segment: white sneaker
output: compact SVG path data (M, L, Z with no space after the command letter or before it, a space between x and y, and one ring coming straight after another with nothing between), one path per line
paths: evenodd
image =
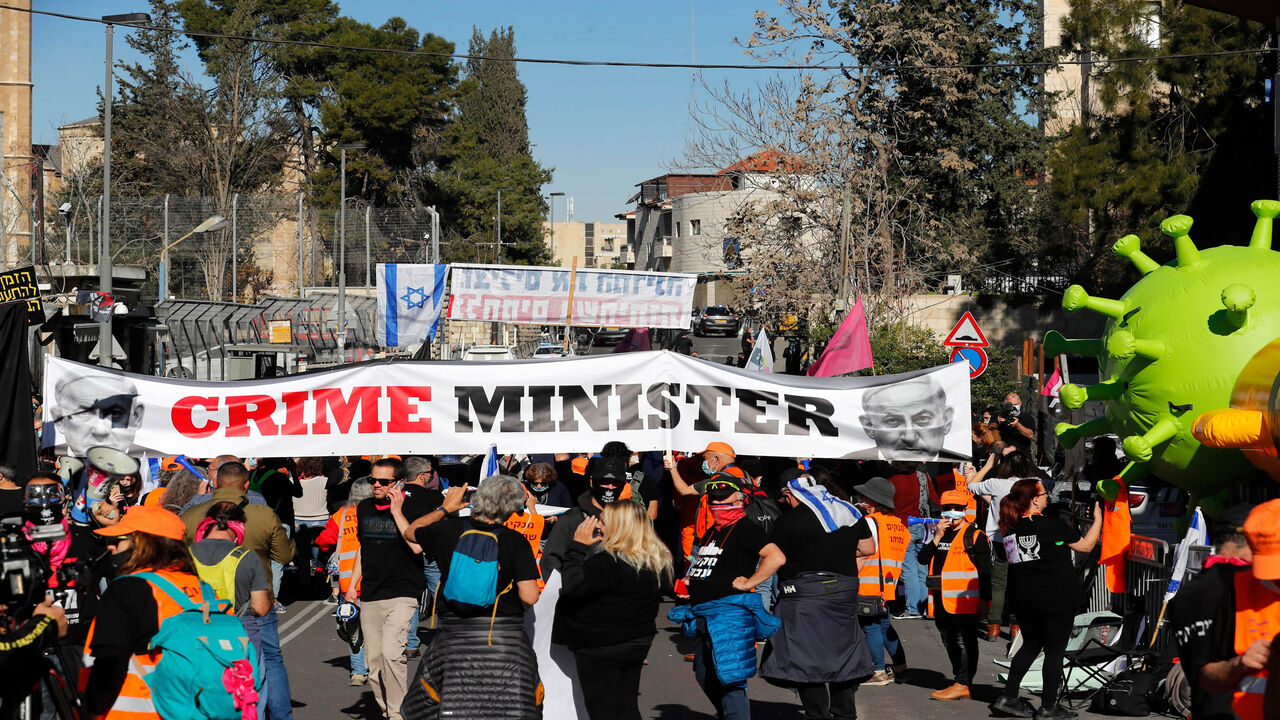
M892 684L893 680L889 674L886 671L883 670L877 671L867 680L862 683L863 686L884 686Z
M362 686L367 684L368 680L367 675L351 673L349 680L349 686Z

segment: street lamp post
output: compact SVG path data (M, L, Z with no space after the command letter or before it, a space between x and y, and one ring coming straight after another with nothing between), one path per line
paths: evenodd
M550 195L550 247L554 260L555 254L555 240L554 213L555 199L558 197L562 197L566 194L563 192L552 192Z
M503 190L510 190L515 189L514 186L502 186L497 189L497 210L496 237L494 257L495 264L499 264L501 259L502 229L501 198Z
M337 345L340 362L345 358L346 324L345 221L346 185L346 151L363 149L367 146L362 143L345 143L339 145L340 153L340 188L339 233L340 246L339 261L339 283L337 311L338 315L337 334Z
M145 13L129 13L102 16L105 26L105 48L106 54L105 71L104 106L103 207L99 262L100 292L108 294L112 291L113 268L110 247L110 225L112 122L113 82L113 32L115 24L129 25L148 24L152 21L150 15ZM107 313L105 319L99 323L98 348L100 366L110 367L113 353L112 330L112 313Z
M160 300L169 298L168 287L169 276L168 269L168 251L193 235L216 231L226 227L228 221L221 215L213 215L202 222L186 234L162 248L160 260Z

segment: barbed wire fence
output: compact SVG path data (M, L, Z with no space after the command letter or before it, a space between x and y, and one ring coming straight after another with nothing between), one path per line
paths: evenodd
M145 297L254 303L264 297L299 297L308 288L337 287L343 257L348 288L375 286L377 263L433 263L432 220L427 208L365 206L358 198L348 198L344 231L336 208L316 207L299 194L255 194L224 198L159 196L111 199L111 255L115 266L139 268L147 273L141 292ZM65 214L49 211L43 239L30 255L40 265L97 266L102 232L102 198L93 197L74 202ZM444 255L466 240L448 235L438 240ZM219 215L226 223L208 232L192 233L199 225Z

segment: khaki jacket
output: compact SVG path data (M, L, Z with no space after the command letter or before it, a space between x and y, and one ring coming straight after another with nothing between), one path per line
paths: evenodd
M270 581L275 582L271 575L271 561L287 564L294 556L296 548L275 512L269 506L246 503L243 507L246 516L244 546L255 552L261 558ZM239 504L246 500L246 493L242 489L221 488L214 491L211 500L193 507L181 515L186 527L186 543L194 543L195 530L213 505L219 502L228 501ZM269 595L274 603L274 594L269 587Z

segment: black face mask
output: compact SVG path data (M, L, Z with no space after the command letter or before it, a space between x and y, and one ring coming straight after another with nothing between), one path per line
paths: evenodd
M611 487L593 484L591 488L591 493L594 499L599 503L603 505L610 504L616 502L619 498L621 491L620 487Z
M113 578L119 575L122 567L128 562L132 555L133 549L131 548L122 552L109 555L106 562L106 575Z

